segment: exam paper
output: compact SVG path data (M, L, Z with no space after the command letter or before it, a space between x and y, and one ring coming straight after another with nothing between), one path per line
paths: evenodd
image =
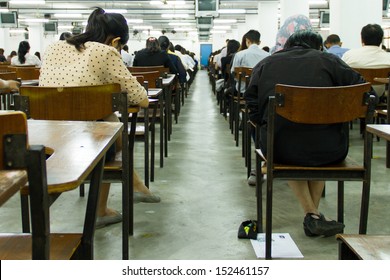
M303 256L299 249L288 233L272 233L272 248L271 252L272 258L303 258ZM256 240L252 239L251 240L252 245L256 254L257 258L265 258L265 233L258 233Z

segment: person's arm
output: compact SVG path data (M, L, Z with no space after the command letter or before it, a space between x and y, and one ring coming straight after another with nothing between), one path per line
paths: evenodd
M244 97L249 113L250 120L258 124L262 123L261 122L261 113L259 110L259 84L258 86L260 75L260 67L255 67L252 72L250 81L248 86L245 92L244 93Z
M0 79L0 88L5 89L18 90L20 85L21 84L17 81L12 80L8 80L8 81Z
M127 92L128 96L128 100L130 105L138 105L142 107L148 107L149 103L146 90L129 71L123 62L121 57L119 53L113 48L110 52L108 52L105 58L105 63L103 63L107 66L107 70L106 83L118 83L121 85L121 89Z

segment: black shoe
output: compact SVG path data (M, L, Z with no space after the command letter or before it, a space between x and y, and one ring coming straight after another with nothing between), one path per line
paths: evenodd
M305 233L308 236L318 236L322 235L326 237L332 236L339 233L342 233L345 226L341 223L333 220L329 221L326 220L323 214L318 215L311 213L307 213L304 219L303 225Z

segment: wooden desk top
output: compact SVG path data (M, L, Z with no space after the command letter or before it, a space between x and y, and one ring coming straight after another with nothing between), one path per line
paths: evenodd
M47 178L49 189L49 193L59 193L73 189L79 186L87 177L94 167L103 156L119 135L123 128L123 124L114 122L90 122L68 121L54 121L28 120L29 145L45 145L47 153L51 155L47 160Z
M344 234L338 234L336 237L339 241L344 242L353 252L359 259L366 260L390 260L390 236L370 235L350 234L352 235Z
M366 126L367 131L371 133L388 141L390 141L390 124L385 124L371 125L372 124Z
M389 78L374 78L374 81L385 84L388 84L389 82Z
M0 173L0 206L4 204L7 200L20 190L20 188L26 185L27 181L27 172L22 170L1 170Z

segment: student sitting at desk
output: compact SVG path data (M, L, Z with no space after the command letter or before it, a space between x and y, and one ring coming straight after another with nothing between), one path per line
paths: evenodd
M143 107L147 107L149 103L146 91L129 72L123 62L120 53L122 46L126 44L129 38L129 32L126 20L121 14L113 13L106 13L102 8L96 8L89 17L85 33L73 36L68 38L64 41L59 41L51 45L47 50L44 56L41 71L39 83L40 86L71 86L98 85L112 83L120 83L122 90L127 91L130 104ZM96 227L99 228L111 224L120 222L122 218L121 214L114 210L107 207L107 202L110 184L104 183L102 187L99 204L98 217ZM160 197L153 195L140 179L134 171L134 202L141 202L156 203L160 202ZM116 116L113 114L104 119L107 121L119 121Z

